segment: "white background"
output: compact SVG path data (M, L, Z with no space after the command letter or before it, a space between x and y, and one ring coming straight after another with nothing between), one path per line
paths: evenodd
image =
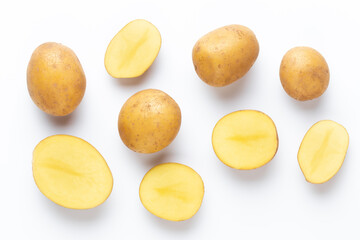
M1 95L0 139L1 145L0 172L0 239L192 239L359 239L360 189L359 111L360 19L358 1L305 0L297 1L284 0L184 1L158 1L152 0L134 1L108 0L88 1L65 0L59 1L41 0L7 1L0 2L0 65ZM41 194L33 181L31 165L33 149L40 140L54 134L70 134L83 138L95 146L106 159L114 178L114 189L108 200L97 208L83 211L66 209L53 203ZM74 50L83 66L87 79L87 88L83 101L74 113L64 118L50 117L36 107L29 96L26 84L26 68L33 50L39 45L48 41L63 43ZM211 144L212 127L225 114L242 109L255 109L267 113L277 125L280 143L278 153L270 163L256 170L248 171L233 170L220 162L213 152ZM133 93L148 88L156 88L165 91L177 101L182 111L182 125L178 136L170 146L159 153L148 155L134 153L126 148L118 135L117 118L122 105ZM244 78L227 87L215 88L208 86L198 78L193 68L191 57L192 48L199 37L216 28L233 23L245 25L254 30L260 45L260 54L252 69ZM205 184L205 194L202 207L192 219L182 222L171 222L157 218L145 210L138 197L139 184L144 174L152 167L161 162L179 162L190 166L202 176ZM103 63L106 48L111 39L126 23L138 18L147 19L159 29L163 40L160 52L153 65L143 76L136 79L113 79L106 72ZM305 181L298 165L296 155L302 138L311 125L322 119L332 119L346 126L350 136L349 150L342 168L334 178L322 185L313 185ZM309 102L298 102L287 96L280 83L278 71L282 57L291 47L309 45L322 53L330 67L330 86L321 98Z

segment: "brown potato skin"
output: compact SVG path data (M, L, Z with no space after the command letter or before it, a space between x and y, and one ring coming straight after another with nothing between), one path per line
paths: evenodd
M152 89L148 89L139 92L130 97L123 106L119 114L118 121L118 128L121 139L127 147L136 152L143 153L152 153L160 151L171 143L176 136L180 128L181 122L181 112L177 103L168 95L160 90Z
M311 100L320 97L324 93L328 86L330 77L329 68L323 56L313 48L307 47L296 47L289 50L283 57L280 68L280 78L282 86L288 95L297 100L302 101Z
M30 96L36 105L42 110L48 114L55 116L64 116L73 112L80 103L84 95L86 87L86 78L82 67L75 53L69 48L61 44L52 42L48 42L43 44L36 48L31 57L27 70L27 85Z
M239 25L229 25L217 29L205 35L198 40L193 48L192 57L195 70L199 77L206 83L215 87L222 87L230 84L244 76L250 69L258 57L259 51L259 45L255 34L247 27Z

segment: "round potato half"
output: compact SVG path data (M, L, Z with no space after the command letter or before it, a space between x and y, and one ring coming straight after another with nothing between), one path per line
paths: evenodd
M274 123L270 117L260 111L252 110L243 110L228 114L219 120L213 130L212 139L213 148L217 156L223 163L232 168L245 170L259 168L272 160L276 153L278 148L278 134Z
M201 206L204 194L204 185L200 175L191 168L185 165L176 163L165 163L156 166L147 172L140 185L139 193L141 202L148 211L161 218L172 221L181 221L186 220L194 216Z

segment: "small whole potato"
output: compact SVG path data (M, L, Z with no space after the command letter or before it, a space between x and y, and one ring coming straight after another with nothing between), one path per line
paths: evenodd
M280 68L280 79L283 87L287 94L297 100L304 101L314 99L320 97L324 93L328 86L330 77L329 70L327 63L322 55L314 49L309 47L296 47L289 50L283 57Z
M171 143L176 136L180 128L181 122L181 112L177 103L168 95L162 91L154 89L148 89L139 92L130 97L123 106L119 114L118 121L118 128L121 139L127 147L136 152L143 153L152 153L160 151Z
M84 95L86 87L86 78L82 67L75 53L69 48L61 44L52 42L48 42L41 45L33 52L27 70L27 85L29 93L33 101L40 109L49 114L55 116L64 116L73 112L80 103Z
M195 70L199 77L206 83L215 87L222 87L230 84L244 76L251 68L258 56L259 52L259 45L255 34L247 27L239 25L228 25L215 30L205 35L198 40L193 48L192 57Z

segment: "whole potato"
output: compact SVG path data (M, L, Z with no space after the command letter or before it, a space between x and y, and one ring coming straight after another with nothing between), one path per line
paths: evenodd
M125 145L133 151L141 153L153 153L161 150L170 144L176 136L180 128L181 122L181 112L177 103L168 95L160 90L152 89L148 89L139 92L130 97L123 106L118 117L118 127L120 136Z
M251 68L258 56L259 52L259 45L255 35L249 28L239 25L228 25L215 30L205 35L198 40L195 45L192 52L192 57L195 70L199 77L206 83L212 86L219 87L228 85L244 76Z
M316 98L322 95L328 87L330 75L328 66L322 55L314 49L309 47L296 47L289 50L283 57L280 68L280 79L284 89L288 95L297 100L304 101Z
M41 45L33 52L27 70L27 84L29 93L33 101L40 109L49 114L55 116L64 116L73 112L80 103L84 95L86 86L86 80L84 72L80 63L76 55L70 48L58 43L49 42Z

